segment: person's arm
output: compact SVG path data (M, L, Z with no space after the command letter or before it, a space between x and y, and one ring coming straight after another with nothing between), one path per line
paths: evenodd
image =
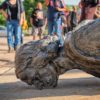
M78 5L80 9L81 7L82 9L82 1L80 1Z
M64 2L64 0L60 0L62 1L63 8L62 8L57 5L57 1L56 4L56 9L59 11L66 11L66 6Z
M47 25L47 13L44 9L43 11L43 15L45 23L44 27L45 26Z
M66 12L69 12L70 10L66 5Z
M83 8L83 6L85 6L84 0L81 0L79 3L79 8Z
M48 25L47 24L47 16L45 14L44 18L44 22L45 20L44 26Z
M0 12L2 13L6 20L7 18L8 20L8 15L6 11L2 10Z
M66 11L66 10L65 6L64 8L61 8L57 7L56 9L59 11Z
M22 25L25 20L25 12L22 12L21 14L20 21L20 25Z
M19 1L20 5L20 10L21 14L20 21L20 25L22 25L25 19L25 12L23 2L20 0L19 0L20 2Z
M7 4L5 0L0 6L0 12L2 13L6 20L8 17L8 15L6 11L7 7Z
M47 6L49 5L49 0L45 0L46 7Z
M30 23L33 27L33 21L35 10L33 8L33 10L30 17Z
M33 19L34 18L30 17L30 24L33 25Z

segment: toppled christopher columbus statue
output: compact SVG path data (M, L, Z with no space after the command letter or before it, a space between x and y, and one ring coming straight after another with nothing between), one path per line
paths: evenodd
M86 23L88 24L78 26L72 33L68 33L65 40L64 46L63 48L59 48L58 42L55 38L51 41L49 37L45 39L37 41L34 42L34 41L22 45L16 53L15 62L15 71L17 78L18 78L27 83L30 85L34 85L36 88L41 89L51 87L56 87L59 75L64 73L69 70L75 69L79 69L84 71L95 76L100 78L100 19L95 20L97 21L93 21Z

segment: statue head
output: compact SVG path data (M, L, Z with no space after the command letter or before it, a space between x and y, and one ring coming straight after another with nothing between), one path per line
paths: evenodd
M46 66L42 68L36 69L31 68L33 69L29 68L28 70L28 68L23 71L22 72L18 74L18 78L22 79L21 80L29 85L34 85L37 89L50 88L48 87L52 88L57 86L58 74L56 72L55 68L53 66L49 65Z
M15 73L16 71L16 76L23 81L30 85L34 85L36 88L40 89L48 87L55 87L57 85L58 75L56 71L55 67L52 61L56 58L57 54L58 47L58 43L57 42L53 43L49 41L47 41L47 39L42 42L42 40L34 42L30 42L25 44L19 48L19 49L16 53L15 66L16 64L15 68L16 69Z

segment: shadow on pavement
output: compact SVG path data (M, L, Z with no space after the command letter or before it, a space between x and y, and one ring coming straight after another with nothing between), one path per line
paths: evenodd
M6 83L0 84L0 99L3 100L11 100L22 99L26 99L26 100L28 99L40 97L44 97L63 96L80 95L87 96L100 95L100 80L99 78L91 77L89 78L81 78L65 79L60 79L58 83L58 86L56 88L52 89L48 89L38 90L33 86L29 86L26 84L20 81L19 81L12 83Z
M8 63L15 63L13 61L5 59L0 59L0 61Z

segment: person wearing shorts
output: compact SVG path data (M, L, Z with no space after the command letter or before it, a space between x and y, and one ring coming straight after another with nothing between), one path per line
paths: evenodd
M31 16L30 21L32 25L32 28L33 40L37 40L35 39L39 37L39 39L42 39L42 34L43 34L46 22L46 18L42 7L42 3L40 2L38 2L37 5L36 9L34 9Z
M45 27L46 26L38 27L37 27L33 25L32 28L32 30L33 40L36 40L37 35L39 38L40 39L42 39L42 35L44 31Z

